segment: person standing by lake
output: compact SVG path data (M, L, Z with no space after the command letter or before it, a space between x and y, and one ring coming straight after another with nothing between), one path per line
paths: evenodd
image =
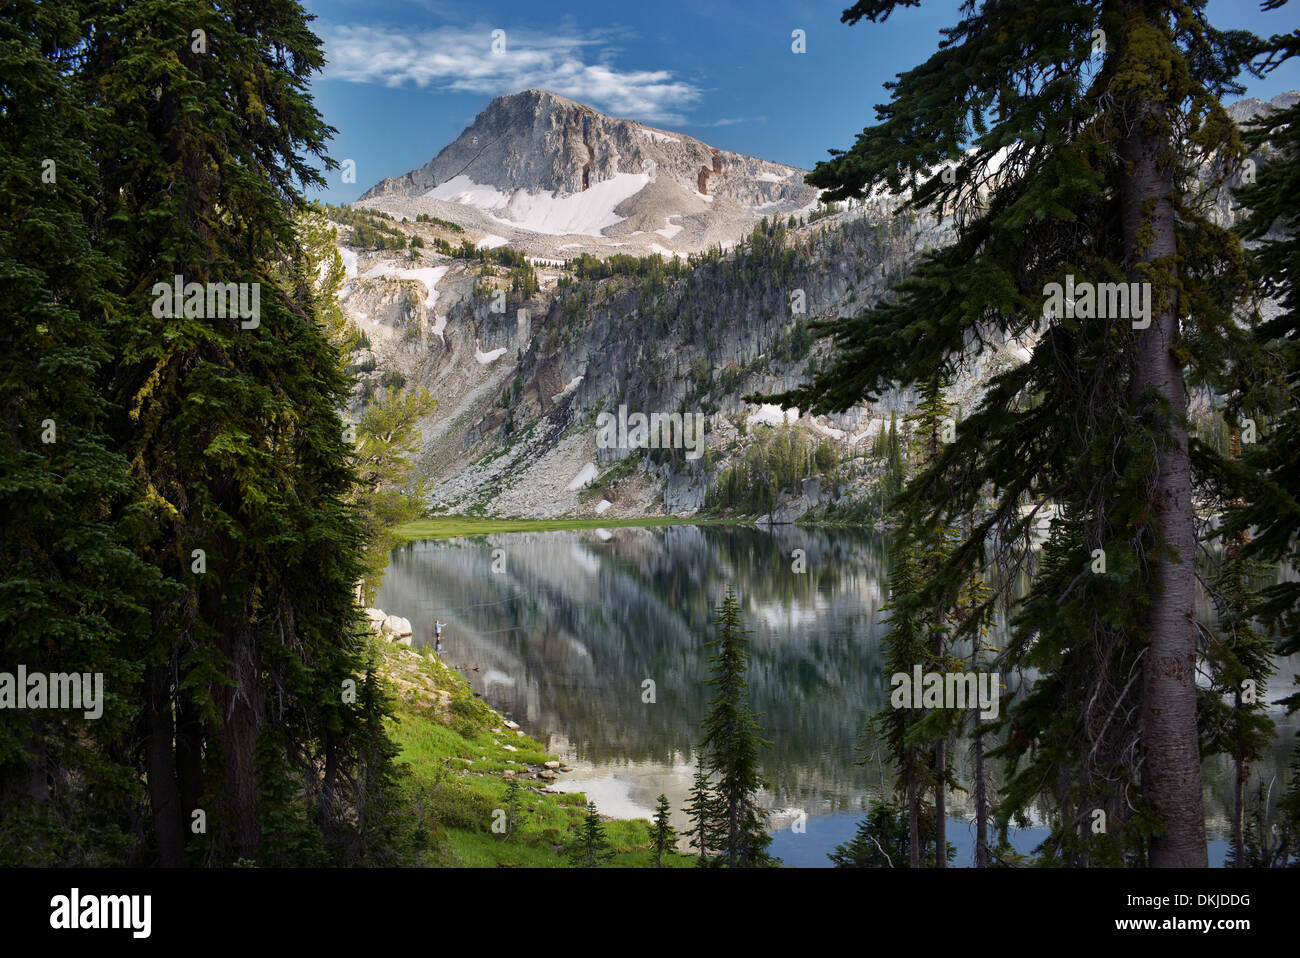
M436 618L434 627L435 631L435 651L440 654L442 652L441 635L444 624Z

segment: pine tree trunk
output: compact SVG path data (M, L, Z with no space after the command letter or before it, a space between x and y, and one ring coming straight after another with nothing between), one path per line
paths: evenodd
M1163 282L1152 286L1150 326L1138 332L1137 360L1133 386L1135 398L1149 391L1168 407L1171 419L1166 440L1157 452L1152 505L1157 533L1166 549L1176 550L1176 556L1162 552L1154 558L1146 626L1150 638L1143 663L1143 779L1147 801L1164 822L1167 831L1152 840L1151 863L1153 867L1206 867L1208 863L1202 796L1196 713L1194 629L1194 533L1186 417L1188 398L1181 366L1173 351L1179 334L1177 300L1170 287L1177 278L1173 171L1165 157L1175 150L1163 108L1146 96L1135 96L1126 117L1129 128L1121 153L1129 168L1122 184L1122 223L1131 283L1151 280L1139 267L1153 262ZM1128 12L1148 21L1154 15L1127 5Z
M974 714L975 730L973 747L974 751L975 766L973 787L975 796L977 822L974 864L976 868L985 868L989 866L990 858L987 823L988 810L987 789L984 766L984 752L982 740L982 719L977 710Z
M230 822L233 851L237 857L256 859L260 842L259 791L254 754L260 732L260 717L265 711L265 690L262 684L252 636L242 630L223 651L233 660L234 688L221 687L216 697L224 720L221 732L222 752L226 775L225 794Z
M737 867L737 859L739 840L739 824L738 820L739 810L739 803L734 800L730 801L729 816L728 857L729 867L733 868Z
M935 808L935 868L946 868L947 857L946 852L946 802L945 798L946 760L946 740L940 740L936 745L935 751L936 765Z
M908 757L909 765L906 777L906 783L908 810L910 865L913 869L920 869L920 845L917 793L915 773L910 754Z
M1233 844L1236 867L1246 868L1244 848L1244 804L1245 786L1249 772L1247 764L1239 753L1234 759L1235 777L1233 817ZM1238 719L1242 703L1240 684L1234 692L1234 718Z
M176 765L183 824L188 821L194 810L198 808L203 789L202 774L202 756L203 726L197 709L189 699L183 697L177 708L176 751Z
M170 694L169 667L165 664L155 664L148 668L146 679L149 697L147 710L148 756L148 784L159 862L162 867L183 867L185 863L183 822L180 795L176 779L173 746L173 721Z
M935 744L935 868L946 868L946 804L945 795L946 773L946 732L944 737ZM942 423L936 419L929 423L928 451L929 455L927 466L934 466L939 456L939 433ZM942 670L946 670L946 643L942 632L936 632L936 664ZM943 389L936 374L931 381L928 393L924 398L928 408L938 408L929 405L932 397L941 398ZM942 629L945 621L945 605L941 602L936 605L934 625L936 630ZM931 576L937 577L942 564L937 555L931 560Z

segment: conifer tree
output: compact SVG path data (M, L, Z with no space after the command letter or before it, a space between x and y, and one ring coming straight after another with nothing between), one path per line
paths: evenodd
M516 818L516 810L518 802L519 784L516 778L512 776L507 780L505 797L506 809L506 827L505 836L508 840L512 836Z
M923 803L921 819L923 826L919 833L920 845L913 854L911 847L912 839L908 813L890 802L873 800L866 816L859 822L853 839L837 846L828 856L836 868L899 868L918 867L919 862L933 859L935 842L933 809L927 803ZM950 844L946 847L945 864L955 856L956 848Z
M1262 840L1250 836L1244 817L1245 767L1268 739L1262 701L1243 709L1241 682L1251 678L1259 688L1270 669L1267 642L1251 619L1256 615L1279 636L1274 652L1286 656L1300 651L1300 584L1282 580L1255 593L1241 582L1260 570L1258 563L1284 561L1294 566L1300 558L1300 469L1294 453L1300 440L1300 291L1296 278L1300 271L1300 102L1282 109L1269 109L1254 118L1244 134L1254 177L1243 175L1235 195L1246 211L1235 227L1248 245L1248 261L1259 310L1266 301L1273 315L1256 326L1257 362L1243 365L1244 384L1229 403L1227 416L1238 419L1232 430L1238 441L1244 427L1257 431L1259 442L1241 447L1242 456L1220 475L1224 499L1230 499L1223 530L1224 560L1214 593L1222 621L1213 644L1217 691L1232 696L1227 727L1219 726L1236 766L1233 865L1263 864ZM1261 44L1253 71L1263 76L1300 54L1300 32L1276 33ZM1292 838L1299 842L1294 801L1296 778L1290 790ZM1281 699L1290 714L1300 708L1300 691ZM1225 708L1222 699L1214 699L1211 713L1221 718ZM1286 0L1268 0L1263 7L1272 11L1286 6ZM1297 745L1291 774L1300 769L1300 749ZM1286 831L1286 811L1279 827Z
M691 826L686 832L690 847L698 849L698 864L702 866L709 864L715 855L719 844L718 837L720 814L716 797L701 755L698 761L688 802L683 811L689 818Z
M960 712L944 709L925 714L908 735L914 741L927 741L933 745L932 781L936 849L946 849L946 788L955 782L951 776L947 744L960 722ZM912 433L912 457L923 469L932 467L937 461L946 430L951 429L950 406L944 398L945 379L936 373L921 385L916 411L908 417L915 427ZM956 665L948 650L951 612L957 596L950 590L924 599L928 604L922 619L926 642L923 672L949 673ZM951 551L953 530L944 526L931 529L921 538L912 538L911 531L916 527L904 518L901 536L903 546L920 556L921 573L926 581L938 576ZM947 857L936 852L934 867L946 867ZM914 705L920 691L913 689Z
M579 836L571 845L569 851L571 860L581 867L594 868L613 856L605 832L605 827L599 815L595 804L589 802L580 830Z
M911 677L915 664L929 662L928 632L925 626L925 610L917 608L916 597L920 584L920 564L909 540L904 535L895 535L890 544L890 597L883 610L888 613L889 632L884 639L886 677L899 674ZM920 868L923 796L931 780L931 771L911 731L923 715L917 695L909 702L891 700L873 720L882 734L898 775L896 788L904 800L908 834L905 845L911 856L910 867Z
M354 597L364 539L346 499L356 482L340 415L350 387L339 350L329 341L329 319L294 228L304 185L320 184L327 128L308 97L307 81L324 63L302 7L290 0L214 5L193 0L142 0L131 5L91 4L75 77L78 94L104 115L92 144L100 175L93 241L117 266L111 290L123 303L106 325L115 358L105 390L122 411L109 426L140 490L139 554L167 584L150 595L137 665L143 678L135 757L148 787L149 851L162 865L183 865L189 812L204 803L212 842L204 861L282 859L313 828L336 853L380 844L365 838L374 786L382 791L391 758L375 708L349 698L345 686L362 678L362 629ZM246 315L227 316L202 294L172 304L157 292L180 276L184 284L241 284Z
M676 840L676 834L669 820L670 812L670 805L666 795L662 794L658 796L655 814L652 826L652 837L654 845L656 868L662 868L662 859L664 852L670 849Z
M1217 574L1207 584L1219 621L1210 635L1205 654L1209 685L1202 693L1203 754L1226 753L1233 761L1232 849L1228 858L1239 867L1245 866L1245 841L1244 837L1246 792L1252 764L1264 754L1274 738L1275 726L1268 714L1264 690L1275 671L1272 659L1273 645L1253 621L1257 601L1254 580L1262 580L1268 567L1244 557L1244 544L1240 535L1230 535L1224 544Z
M716 616L717 636L710 644L713 649L710 685L717 691L703 725L704 736L701 747L705 763L714 780L718 819L717 848L729 867L756 867L770 864L772 860L766 850L771 840L765 829L766 814L757 803L757 794L764 784L758 764L758 751L770 744L759 737L759 724L748 703L748 684L745 676L748 666L748 631L741 628L740 610L733 590L729 587Z
M1230 490L1243 493L1245 500L1230 512L1224 535L1255 531L1245 550L1245 557L1268 561L1300 558L1300 467L1293 453L1300 443L1300 283L1300 103L1256 116L1244 136L1259 165L1253 182L1240 184L1234 195L1246 210L1235 229L1251 244L1248 255L1254 291L1260 300L1274 303L1277 312L1255 329L1262 368L1252 369L1255 388L1239 398L1233 411L1256 426L1259 442L1242 447L1242 468L1235 470ZM1282 633L1282 654L1300 650L1300 583L1282 582L1264 591L1259 612ZM1300 53L1300 38L1294 33L1274 36L1262 46L1258 72L1266 74ZM1274 417L1273 427L1260 431L1260 413ZM1284 2L1266 4L1270 9L1284 6ZM1300 695L1291 700L1299 707Z
M1116 798L1120 840L1131 860L1162 866L1206 866L1207 854L1200 780L1195 675L1192 471L1186 420L1187 383L1223 384L1232 359L1247 350L1245 331L1233 315L1246 285L1239 244L1211 215L1216 198L1244 155L1243 143L1219 98L1242 91L1234 79L1256 43L1247 33L1218 31L1206 21L1203 1L1106 3L1075 0L1047 7L1029 0L967 3L933 56L889 85L891 101L848 151L836 151L807 178L832 200L863 197L879 187L904 196L904 211L952 218L956 241L927 254L891 294L859 315L817 325L839 347L835 361L807 387L763 399L825 413L876 399L884 389L952 372L994 335L1031 344L1030 360L1001 373L934 463L906 491L922 536L973 511L988 488L997 499L923 590L931 599L949 595L991 537L1007 557L1028 537L1020 503L1053 501L1076 515L1074 537L1060 537L1012 622L1020 638L1007 653L1011 665L1033 657L1060 681L1052 711L1017 703L1020 737L1013 793L1069 802L1058 832L1060 853L1077 861L1088 843L1067 818ZM863 0L844 12L845 22L880 21L907 2ZM1102 295L1065 303L1058 292L1075 283ZM1089 560L1100 548L1108 573L1090 573Z
M390 386L362 412L356 430L357 483L351 499L356 505L366 544L364 559L366 566L362 581L363 599L370 601L380 585L390 552L401 540L394 530L402 524L423 515L424 506L424 484L416 475L412 458L422 437L419 428L420 420L432 412L437 403L423 386L401 390Z
M111 291L119 272L110 258L95 248L91 227L99 184L92 146L103 114L83 106L73 85L81 25L77 3L15 2L0 20L0 313L0 592L0 670L12 676L20 664L32 673L83 673L102 675L101 715L88 719L84 711L44 708L19 710L6 701L0 728L0 864L120 865L135 839L129 809L141 801L139 778L128 749L139 681L145 598L166 593L161 577L132 553L140 518L128 463L109 435L113 409L100 388L112 362L108 319L122 307Z
M954 614L955 621L961 627L975 626L968 631L971 640L970 671L978 675L984 674L987 666L990 609L989 600L992 594L981 568L973 567L962 588ZM974 759L971 790L975 803L976 831L974 867L979 868L989 867L992 862L992 848L988 832L991 819L993 790L989 783L989 773L986 762L985 721L979 710L972 710L969 717L973 725L970 749ZM1002 677L994 670L989 680L1000 683ZM968 522L973 524L973 517L968 517Z

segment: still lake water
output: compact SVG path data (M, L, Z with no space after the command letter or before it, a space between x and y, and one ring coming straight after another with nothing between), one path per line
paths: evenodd
M886 794L890 772L880 759L858 751L864 720L887 702L881 609L889 592L885 539L870 531L706 526L669 527L509 534L408 543L396 549L375 606L412 621L414 647L431 646L435 616L445 623L443 660L458 669L487 701L574 767L555 787L586 793L605 815L651 817L658 794L668 795L679 831L694 769L693 753L711 694L707 681L713 610L730 583L737 591L751 640L750 697L771 747L763 753L764 804L774 810L772 851L792 866L826 866L826 853L849 838L870 799ZM1216 759L1205 764L1205 798L1212 839L1223 837L1231 794L1229 764ZM949 796L949 840L958 846L957 865L971 863L973 805L961 791ZM1287 767L1298 724L1276 713L1280 733L1269 755L1255 769L1267 781ZM1289 687L1300 661L1283 661L1268 698ZM1028 852L1046 833L1035 827L1013 837L1017 847ZM964 746L954 749L958 779L967 783L970 764ZM1222 864L1227 842L1211 840L1211 861ZM807 572L793 572L792 552L803 549ZM806 831L794 832L790 826L800 810L807 814ZM654 681L654 703L643 703L643 682Z

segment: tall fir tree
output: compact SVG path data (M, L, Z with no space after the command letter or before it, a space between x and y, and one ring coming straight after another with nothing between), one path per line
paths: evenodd
M142 521L128 463L108 433L114 411L100 387L113 361L108 319L122 307L112 291L122 273L95 245L91 228L100 181L91 147L105 118L101 110L85 107L74 85L81 33L79 3L14 2L0 19L0 311L0 558L0 669L12 684L20 665L29 672L101 675L100 711L47 708L15 710L15 696L27 697L28 687L6 687L0 733L0 864L110 865L122 862L136 839L130 809L141 801L140 781L128 749L141 676L141 632L149 626L143 603L168 592L160 576L132 553Z
M72 11L76 23L66 80L89 124L86 154L97 172L84 216L89 244L114 266L105 278L100 325L112 359L99 367L98 391L108 399L102 430L132 480L132 547L155 583L143 597L123 667L135 670L134 728L119 737L148 794L132 862L316 861L371 842L359 782L382 790L392 755L374 711L344 692L365 670L354 585L361 575L362 532L346 500L356 481L339 416L349 384L294 226L302 186L322 182L314 165L330 132L311 103L306 84L324 61L303 9L289 0L218 3L153 0L127 4L91 1L40 7ZM207 842L186 844L192 813L202 807L208 819ZM158 292L178 278L201 289L178 304ZM245 308L241 316L217 308L210 284Z
M652 824L652 837L655 854L655 862L656 868L663 868L663 853L670 851L676 839L676 834L670 822L670 805L666 795L662 794L658 796L655 814Z
M719 843L719 824L720 816L717 799L704 763L704 757L701 753L697 758L697 765L687 803L683 810L692 825L685 831L690 847L697 849L699 866L706 866L714 860Z
M1225 499L1235 495L1223 529L1225 557L1217 596L1226 620L1215 645L1221 656L1219 673L1235 686L1217 689L1232 696L1226 737L1238 771L1235 789L1233 860L1238 865L1263 863L1262 841L1256 839L1254 860L1247 845L1243 767L1260 748L1266 718L1257 707L1242 709L1240 681L1254 678L1257 688L1270 667L1252 616L1257 616L1278 637L1273 652L1285 656L1300 652L1300 585L1286 577L1254 594L1240 582L1258 568L1257 563L1300 562L1300 420L1300 183L1300 101L1281 109L1265 109L1244 132L1253 176L1242 175L1235 195L1246 211L1235 227L1247 244L1252 283L1259 311L1268 317L1255 328L1260 361L1243 365L1243 381L1228 408L1237 438L1246 427L1258 431L1258 442L1243 446L1241 458L1220 475ZM1254 71L1263 77L1300 54L1300 30L1275 33L1260 45ZM1297 744L1288 795L1292 839L1300 843L1295 814L1300 748ZM1289 714L1300 709L1299 689L1281 699ZM1266 0L1265 10L1285 8L1286 0ZM1284 807L1280 827L1285 831L1288 818Z
M906 490L921 533L951 525L994 489L994 507L965 537L924 591L930 597L948 596L990 538L1004 551L1027 551L1028 525L1020 504L1054 502L1077 517L1074 538L1061 538L1017 610L1009 666L1034 656L1061 694L1049 713L1027 698L1015 705L1023 747L1013 748L1012 793L1067 802L1054 833L1063 860L1086 862L1088 840L1079 835L1073 815L1114 800L1126 859L1161 866L1207 865L1196 707L1193 480L1186 419L1188 383L1217 384L1248 347L1246 331L1233 315L1247 282L1239 243L1210 213L1245 151L1220 97L1242 91L1234 80L1257 43L1248 33L1218 31L1206 21L1203 2L1073 0L1045 8L1032 0L966 3L933 56L889 85L891 101L848 151L836 151L807 178L833 201L889 189L928 224L951 216L956 241L927 254L892 294L857 316L817 324L839 349L835 361L811 385L765 399L820 412L849 408L898 382L914 383L952 372L996 337L1029 344L1030 360L1000 373L934 465ZM864 0L843 13L845 22L881 21L905 2ZM1107 556L1107 574L1090 574L1089 559L1099 548Z
M760 726L748 703L748 631L741 628L740 610L733 590L729 586L716 616L717 636L710 644L713 649L710 684L716 693L702 727L704 732L701 748L717 801L717 851L730 867L758 867L773 863L767 849L771 840L765 829L766 813L757 803L757 793L764 785L758 762L759 749L770 745L759 736Z

